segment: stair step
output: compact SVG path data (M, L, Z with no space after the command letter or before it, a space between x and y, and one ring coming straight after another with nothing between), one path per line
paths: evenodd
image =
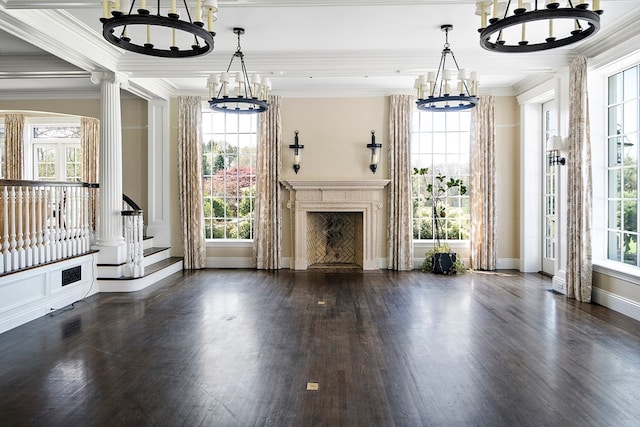
M163 260L150 265L145 267L145 276L152 274L164 268L183 261L183 257L170 257Z
M166 267L182 261L184 257L170 257L144 267L144 275L140 277L143 278L152 274ZM98 280L135 280L141 278L124 277L120 277L116 278L98 278Z
M150 256L157 253L170 249L169 247L151 247L143 250L143 256L146 257Z
M145 268L145 273L143 277L135 278L105 279L97 279L100 292L133 292L141 290L153 285L161 280L174 274L181 274L183 267L183 257L171 257L151 265Z

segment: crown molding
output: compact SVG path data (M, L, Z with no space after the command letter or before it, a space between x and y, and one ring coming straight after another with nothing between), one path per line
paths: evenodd
M98 71L102 69L117 71L118 60L122 53L119 49L104 42L95 31L66 12L61 10L0 10L0 21L5 31L71 64L88 71ZM47 30L55 27L55 32Z

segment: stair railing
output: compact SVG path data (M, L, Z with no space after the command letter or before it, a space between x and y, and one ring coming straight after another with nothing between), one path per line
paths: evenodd
M123 219L124 236L127 249L125 272L125 276L136 278L144 276L144 249L143 245L144 239L144 230L143 211L134 201L123 193L123 202L124 208L121 212Z
M52 262L66 258L88 253L95 236L95 217L91 209L95 205L97 184L70 182L29 181L19 180L0 180L0 274L7 273Z

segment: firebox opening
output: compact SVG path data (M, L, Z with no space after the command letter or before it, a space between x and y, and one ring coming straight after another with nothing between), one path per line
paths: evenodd
M362 212L309 212L308 216L307 255L309 268L357 268L362 269L363 263L363 217Z

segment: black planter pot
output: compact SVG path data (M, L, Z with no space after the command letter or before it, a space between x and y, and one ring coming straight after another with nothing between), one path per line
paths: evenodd
M447 275L456 273L454 266L456 261L456 253L435 253L432 258L432 272L438 274L443 274Z

